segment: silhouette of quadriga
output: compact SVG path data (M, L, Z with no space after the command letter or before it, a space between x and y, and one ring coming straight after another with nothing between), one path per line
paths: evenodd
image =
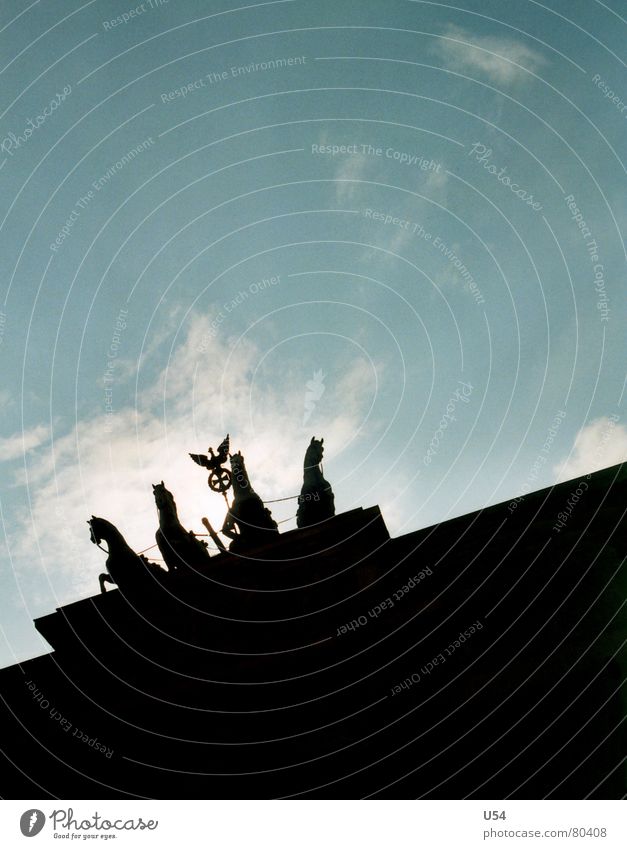
M298 501L297 520L297 526L301 528L316 524L330 518L335 515L334 495L330 484L325 479L320 468L323 454L323 439L317 440L313 436L304 457L304 481Z
M243 456L239 452L230 456L234 497L222 527L222 533L232 540L228 550L238 553L247 549L267 544L278 532L278 525L272 518L271 511L265 507L261 499L252 488L247 474Z
M159 528L156 533L156 542L169 571L179 571L189 569L198 569L209 564L210 558L207 544L197 538L193 531L187 531L181 524L178 517L176 504L172 495L162 482L153 486L153 492L159 516Z
M98 546L104 540L108 546L108 557L106 563L107 571L99 576L99 580L101 592L106 592L105 583L117 584L120 589L126 590L140 589L150 585L150 581L162 581L167 572L156 564L150 562L144 557L135 553L126 542L122 534L112 523L105 519L93 516L89 521L91 541Z

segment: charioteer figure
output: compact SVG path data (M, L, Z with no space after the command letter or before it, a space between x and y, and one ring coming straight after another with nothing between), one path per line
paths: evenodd
M271 511L265 507L262 500L253 489L248 478L243 456L239 453L229 454L230 440L228 433L215 454L212 448L208 449L209 455L190 454L191 458L198 464L210 470L208 485L212 491L222 493L227 504L227 514L221 532L225 536L231 540L229 551L239 552L266 544L279 533L277 524L272 518ZM233 500L230 506L226 492L233 488ZM202 519L215 541L215 535L207 521ZM225 468L226 459L230 459L231 470Z

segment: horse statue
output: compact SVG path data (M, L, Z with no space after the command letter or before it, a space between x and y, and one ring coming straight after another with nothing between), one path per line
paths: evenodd
M210 560L207 543L197 539L195 534L191 531L186 531L179 521L176 504L172 495L162 481L158 484L153 486L153 492L159 516L159 528L156 533L156 541L169 572L187 569L195 569L208 565Z
M247 474L243 456L239 452L230 456L234 497L226 516L222 530L223 534L232 540L228 550L238 553L250 548L266 544L271 541L278 532L278 525L272 518L271 511L265 507L262 501L252 488Z
M323 455L323 439L317 440L313 436L304 456L304 479L300 495L298 499L297 524L299 528L310 526L330 518L335 515L334 495L330 484L326 481L320 468Z
M100 574L99 579L100 588L102 593L106 592L105 583L117 584L120 589L136 589L149 587L149 580L162 581L167 572L156 564L150 562L144 557L135 553L126 542L119 530L109 520L93 516L87 522L90 527L90 538L93 543L100 546L103 539L108 545L108 557L106 562L107 572Z

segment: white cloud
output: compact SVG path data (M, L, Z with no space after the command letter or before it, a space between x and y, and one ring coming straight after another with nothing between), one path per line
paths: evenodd
M627 427L618 423L615 417L601 417L584 426L577 434L572 451L567 458L553 467L558 481L565 481L609 467L627 460Z
M459 72L471 72L478 71L496 83L505 84L528 81L532 78L525 71L538 72L546 63L545 57L522 42L513 39L493 36L478 36L474 33L457 26L449 25L444 32L445 38L438 42L438 52L448 67Z
M103 373L97 380L97 384L99 388L108 388L109 381L113 379L119 385L127 382L137 375L138 367L138 363L136 359L115 358L110 367L110 373ZM148 356L145 352L144 357Z
M0 439L0 462L13 460L23 456L28 452L39 447L50 438L50 428L44 425L39 425L28 430L16 433L9 437Z
M433 195L437 192L444 192L447 187L450 178L443 167L438 171L428 171L425 182L425 189L427 193ZM436 194L435 198L438 202L442 202L443 200L442 196Z
M363 219L363 240L377 245L377 247L364 250L361 258L364 265L370 267L373 261L391 264L398 262L397 256L414 261L422 254L427 243L414 230L415 225L424 226L428 231L432 227L425 222L434 210L432 204L418 195L422 195L437 203L443 208L447 208L447 202L449 179L444 167L438 171L407 170L415 180L411 189L416 193L410 200L397 207L382 208L378 210L401 220L401 225L371 220Z
M387 243L380 246L391 254L405 256L405 250L415 237L409 229L397 227L390 231L391 237ZM391 260L394 258L388 255L387 259Z
M358 182L353 182L363 179L368 163L368 157L360 154L348 154L339 161L334 176L336 183L336 200L338 204L344 204L353 202L358 195L361 187Z

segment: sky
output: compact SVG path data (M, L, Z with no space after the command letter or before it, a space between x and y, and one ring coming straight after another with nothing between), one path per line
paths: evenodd
M136 4L114 0L5 2L0 11L0 358L0 463L0 667L49 650L31 620L96 592L106 556L90 542L86 522L92 514L112 520L137 552L154 544L157 519L151 485L163 480L174 495L184 527L201 532L203 515L220 527L225 501L207 489L205 472L188 459L231 435L231 449L243 451L253 486L265 501L295 495L301 487L304 452L312 436L325 438L324 474L334 488L337 512L379 504L392 536L399 535L618 463L627 458L625 246L626 22L619 3L591 0L423 2L419 0L281 0L237 5L229 0L149 0ZM295 500L271 505L282 531L295 527Z

